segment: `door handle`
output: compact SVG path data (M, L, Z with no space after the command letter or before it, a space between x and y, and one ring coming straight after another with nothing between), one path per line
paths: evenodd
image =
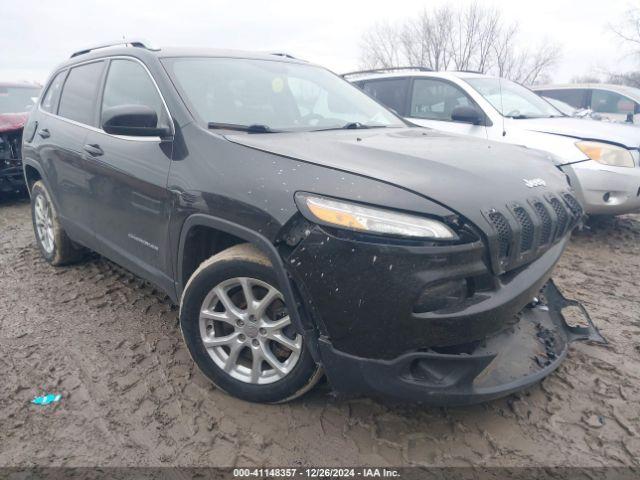
M44 128L44 129L39 130L38 134L41 138L45 139L50 137L51 135L50 131L48 129Z
M95 157L103 155L104 153L100 146L97 144L85 144L84 146L84 150L92 156Z

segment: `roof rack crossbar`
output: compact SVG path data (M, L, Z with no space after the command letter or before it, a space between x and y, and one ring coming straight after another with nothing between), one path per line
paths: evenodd
M82 49L75 52L71 55L71 59L72 58L85 54L98 49L107 48L115 46L127 46L139 48L143 48L149 50L159 50L156 48L151 46L150 43L142 39L130 39L128 40L120 40L101 44Z
M430 72L434 70L430 68L422 66L400 66L402 67L397 67L379 68L373 69L348 72L341 75L343 77L363 74L380 73L400 71L411 70L415 71L419 71Z

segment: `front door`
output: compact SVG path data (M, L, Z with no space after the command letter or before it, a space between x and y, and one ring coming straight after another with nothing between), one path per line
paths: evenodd
M156 137L126 137L107 134L101 129L103 121L99 120L100 129L90 132L85 141L87 150L96 163L91 187L95 209L94 231L100 250L106 255L142 276L168 290L172 287L172 266L168 240L168 226L171 208L171 198L166 187L172 152L172 141ZM169 125L170 118L159 92L147 69L138 60L125 58L110 59L99 108L102 113L108 108L126 105L145 105L157 112L158 124Z
M487 139L487 130L485 125L475 125L452 120L451 115L454 108L458 106L472 106L482 113L480 109L473 101L460 87L449 81L433 78L414 78L409 111L407 116L410 121L422 126L453 133L475 136L481 138Z

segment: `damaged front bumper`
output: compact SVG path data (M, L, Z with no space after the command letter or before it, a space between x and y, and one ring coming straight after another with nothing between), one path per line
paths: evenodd
M10 193L26 189L23 171L21 166L4 166L0 165L0 193Z
M580 340L607 343L594 325L585 309L579 303L565 299L551 280L542 289L540 303L526 307L519 314L519 321L508 329L487 338L468 353L437 353L433 351L414 351L389 360L364 358L338 351L326 340L319 339L320 353L327 376L334 389L340 393L379 395L398 399L437 405L464 405L482 402L505 396L537 383L556 369L567 355L569 343ZM582 315L580 324L570 325L565 317L568 308Z

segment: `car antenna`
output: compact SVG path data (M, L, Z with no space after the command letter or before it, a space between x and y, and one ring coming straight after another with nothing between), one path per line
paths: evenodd
M502 127L502 137L506 136L505 123L505 114L504 110L503 99L501 82L501 78L500 76L498 77L499 83L499 88L501 107Z

